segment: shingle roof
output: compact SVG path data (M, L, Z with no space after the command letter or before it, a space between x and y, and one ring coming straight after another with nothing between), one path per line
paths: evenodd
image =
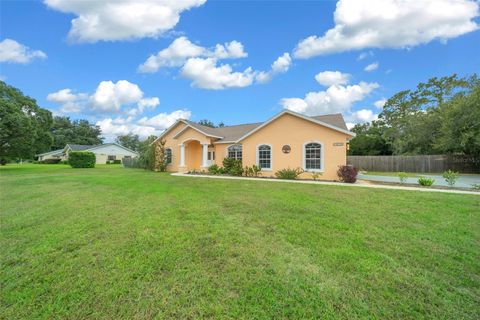
M251 131L263 124L264 122L245 124L236 125L214 128L209 127L187 120L183 120L191 126L203 132L208 135L222 137L218 142L228 141L229 142L235 141L242 137ZM321 121L344 130L348 130L342 115L340 114L330 114L326 115L312 116L311 118Z
M348 130L343 117L341 114L337 113L338 114L329 114L325 115L313 116L311 118L321 121L339 128L346 130Z
M72 151L83 151L95 147L100 145L82 145L72 144L68 144Z

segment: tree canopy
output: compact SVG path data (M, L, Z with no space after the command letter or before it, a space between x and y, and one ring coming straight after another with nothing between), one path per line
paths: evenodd
M55 116L51 130L53 137L53 144L51 148L53 150L64 148L66 144L94 145L103 143L103 139L101 136L101 131L100 127L89 123L87 120L79 119L81 120L70 120L69 117Z
M140 145L140 140L138 135L130 133L126 134L128 135L123 135L117 136L117 137L115 142L125 147L135 151L139 151Z
M53 138L50 129L52 125L52 116L51 112L38 106L36 100L24 95L21 91L0 80L0 157L7 158L31 158L37 153L48 151L53 141Z
M480 81L475 73L472 77L460 78L456 75L439 78L431 78L425 83L418 84L415 90L405 90L397 93L387 100L377 120L370 123L356 125L352 130L358 135L351 140L349 154L354 155L383 155L394 154L399 155L442 154L457 153L480 157Z

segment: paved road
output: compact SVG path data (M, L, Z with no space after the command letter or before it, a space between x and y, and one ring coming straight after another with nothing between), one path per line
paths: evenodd
M471 188L473 184L480 184L480 175L461 175L454 186L459 187ZM397 183L401 180L396 176L385 176L377 175L359 174L358 179L375 181L386 182L393 182ZM432 178L435 180L434 185L448 186L444 178L440 175L429 175L424 176ZM418 184L418 177L408 177L406 183Z

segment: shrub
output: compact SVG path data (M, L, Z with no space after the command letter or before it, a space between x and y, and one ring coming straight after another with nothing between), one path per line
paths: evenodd
M337 174L340 180L347 183L355 183L357 179L358 171L358 169L353 166L349 165L338 166L340 167L337 171Z
M450 187L453 187L459 177L459 173L451 170L448 170L444 172L442 176Z
M399 179L401 184L404 184L407 180L408 175L404 172L399 172L398 175Z
M96 157L94 153L90 152L80 151L73 151L69 153L69 163L72 168L94 168L95 166L96 161Z
M235 159L231 158L224 158L223 162L223 166L225 170L225 173L235 176L241 176L243 173L242 161L240 160Z
M475 190L480 190L480 184L475 184L475 183L471 185L472 189Z
M422 186L432 186L435 180L431 178L425 177L421 177L418 179L418 183Z
M311 175L314 181L318 180L319 177L323 175L323 173L321 172L312 172Z
M282 169L276 172L275 175L277 178L282 179L287 179L292 180L297 179L298 176L304 172L304 170L300 168L293 169L287 168L286 169Z
M258 166L254 165L251 167L246 166L243 171L244 171L244 175L248 177L258 177L261 173L261 168Z
M68 164L68 160L62 160L61 163L64 164Z
M208 172L215 175L220 173L220 167L216 164L211 165L208 169Z
M6 158L0 158L0 165L5 166L7 163L8 162Z
M41 162L41 163L46 164L56 164L60 163L61 159L55 158L49 158L51 159L46 159Z

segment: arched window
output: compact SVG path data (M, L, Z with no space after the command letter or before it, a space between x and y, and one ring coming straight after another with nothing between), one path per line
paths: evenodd
M167 148L166 150L165 148L165 156L167 165L172 163L172 150L171 148Z
M267 145L261 145L257 147L257 165L262 169L270 169L272 168L271 163L271 158L272 160L271 153L271 146Z
M320 171L323 169L322 148L322 144L316 142L312 142L304 145L304 169L308 171Z
M233 146L229 146L227 150L228 150L228 158L234 158L232 159L242 160L242 145L231 145Z

